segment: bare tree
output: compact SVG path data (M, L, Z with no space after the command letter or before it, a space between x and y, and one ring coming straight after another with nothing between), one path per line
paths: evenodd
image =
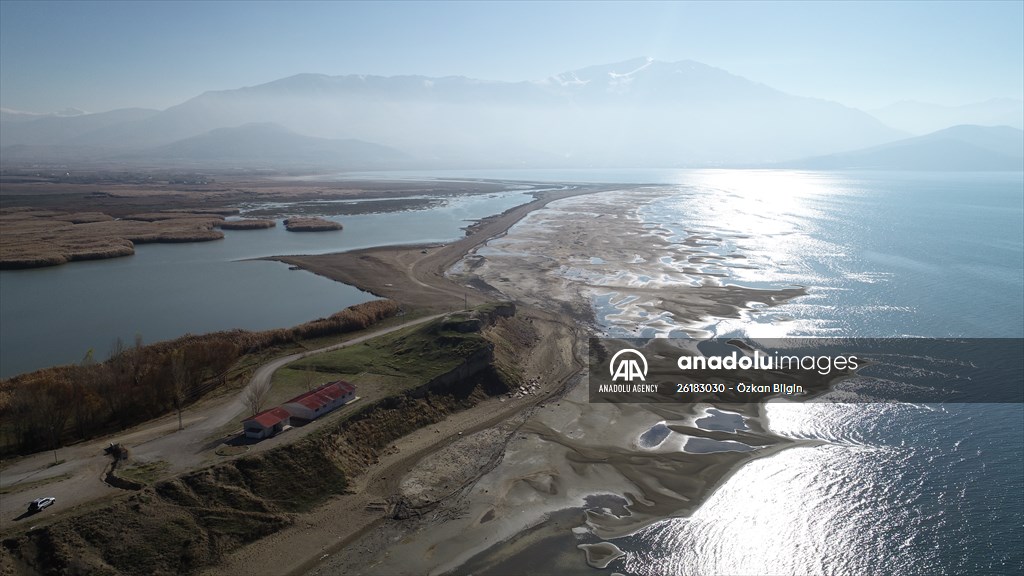
M171 361L172 377L171 381L173 402L178 416L179 430L183 429L182 413L184 404L192 388L192 376L187 365L184 352L181 349L173 351Z
M303 373L302 380L306 390L309 391L313 389L315 380L315 371L311 364L306 364L303 369Z
M38 382L32 389L36 397L34 404L36 412L33 416L40 424L46 438L47 448L56 448L60 446L64 430L72 411L71 385L65 377L57 377Z
M100 387L103 376L104 367L92 359L91 349L71 378L71 401L73 405L73 412L75 428L78 438L85 438L95 430L101 418L102 406L102 400L97 391Z
M266 401L270 391L271 383L269 379L261 381L254 380L248 384L244 394L244 400L252 415L258 414L262 409Z
M121 429L125 429L131 422L134 402L138 391L135 385L136 373L135 359L136 355L127 347L119 336L112 345L108 362L110 377L103 380L97 388L97 391L103 399L112 415L119 423Z

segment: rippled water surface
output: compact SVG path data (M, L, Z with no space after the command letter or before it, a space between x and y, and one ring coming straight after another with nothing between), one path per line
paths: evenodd
M812 448L796 448L744 466L690 518L661 522L619 542L629 552L624 571L641 574L865 574L1019 573L1021 562L1022 435L1021 406L996 404L929 406L860 404L856 405L789 405L769 409L773 428L780 433L829 439L829 444Z
M1024 337L1024 181L1021 174L805 173L782 171L697 171L630 174L634 182L662 183L659 194L618 192L622 210L637 217L638 237L647 234L669 243L660 258L635 261L626 282L593 272L585 260L555 271L572 281L589 284L600 329L615 336L701 335L1018 338ZM766 409L772 431L786 436L821 441L820 445L793 448L746 465L728 479L692 517L660 521L630 536L611 541L627 554L604 570L635 574L907 574L1022 573L1024 566L1024 408L1021 404L772 404ZM753 301L739 317L706 317L698 327L662 312L650 289L663 293L708 285L771 289L802 287L808 294L775 306ZM658 425L639 429L638 451L664 440ZM726 426L723 414L710 414L700 422L709 428ZM581 556L574 546L565 546L563 554ZM594 249L589 263L605 256ZM582 535L577 542L594 542L593 536ZM558 206L570 211L571 199Z
M618 544L629 553L621 569L639 574L745 574L790 573L862 574L1019 573L1024 567L1024 411L1020 404L883 405L771 405L768 411L772 430L787 436L827 440L825 446L794 449L743 467L692 518L662 522ZM725 261L723 282L752 286L800 285L808 287L810 295L744 318L714 321L712 331L718 334L784 335L1021 337L1024 330L1024 210L1024 188L1019 175L796 175L789 173L718 173L681 187L680 193L641 208L644 218L682 237L696 232L707 234L713 252L744 255L743 260Z

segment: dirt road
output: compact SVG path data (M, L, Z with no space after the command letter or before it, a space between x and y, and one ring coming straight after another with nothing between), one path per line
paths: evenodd
M257 370L249 384L235 395L204 401L187 409L183 419L184 429L178 430L177 416L173 413L123 432L72 446L37 454L5 464L0 473L0 490L4 491L0 504L0 533L21 527L27 522L37 525L72 512L78 506L101 499L123 495L124 491L111 487L103 481L104 472L112 460L102 452L112 442L127 446L134 462L167 462L164 474L171 475L193 469L219 457L214 454L224 427L245 417L246 413L245 395L248 388L259 385L268 385L275 371L290 362L311 355L359 344L366 340L433 320L441 315L431 315L386 328L371 331L340 343L314 350L281 357L266 363ZM57 504L32 517L21 517L30 501L41 496L57 497ZM307 426L289 432L285 441L292 441L314 430L318 426ZM264 442L257 449L267 449L272 443ZM240 426L227 436L232 438L241 430Z
M352 494L335 497L312 511L298 516L293 526L240 549L229 555L223 563L209 569L206 573L212 575L238 574L301 575L313 570L319 563L386 519L386 506L381 506L397 493L402 478L426 456L462 437L500 424L510 417L543 403L562 390L568 381L579 373L584 364L575 350L576 335L563 319L542 311L524 310L519 313L529 315L546 346L537 348L523 367L525 376L541 383L536 394L509 399L503 397L487 400L468 410L451 415L443 421L418 430L396 441L367 473L353 480Z
M526 310L545 333L543 349L537 350L524 373L544 383L537 395L503 401L493 399L399 440L392 451L365 475L356 479L357 495L337 498L300 519L296 526L234 553L215 573L264 573L268 566L288 567L287 571L302 571L313 566L322 555L338 549L383 518L383 512L373 510L373 504L394 493L403 475L424 457L461 435L488 428L558 392L583 366L576 354L575 323L569 318L553 312ZM619 188L595 185L581 185L537 192L535 200L475 224L464 238L445 245L379 248L319 256L295 256L274 258L416 308L433 312L430 316L360 336L337 345L275 359L258 369L249 386L267 382L277 368L304 356L359 343L367 339L433 319L451 310L479 304L496 298L486 285L464 286L444 276L446 271L473 249L502 234L529 213L559 199ZM71 512L70 508L123 493L106 485L100 478L109 460L101 451L111 442L126 444L134 457L141 460L163 460L169 463L167 474L180 473L208 462L225 425L245 415L244 389L234 396L191 407L185 417L185 430L177 431L177 416L172 414L121 434L59 450L63 463L52 467L52 453L39 454L11 463L0 470L0 489L52 479L50 483L4 496L0 501L0 532L22 527L15 520L29 500L43 494L58 497L57 505L28 521L37 524ZM319 426L307 426L301 432L275 437L273 444L291 442Z
M512 416L550 399L585 367L578 350L578 337L575 320L557 312L520 307L520 314L528 316L541 334L543 345L536 348L523 369L524 377L542 382L538 394L510 400L493 399L401 438L366 474L354 480L353 494L337 497L309 513L300 515L292 527L232 553L223 563L209 570L209 574L248 574L257 573L299 575L314 570L319 563L386 519L384 502L396 494L402 479L421 459L465 435L496 426ZM618 187L569 187L543 193L536 200L479 223L464 239L442 246L389 247L326 255L275 258L404 304L436 310L458 309L495 299L485 286L463 286L446 277L444 272L481 244L500 236L530 212L559 199Z

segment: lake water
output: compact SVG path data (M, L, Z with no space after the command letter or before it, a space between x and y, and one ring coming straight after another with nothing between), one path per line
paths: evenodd
M794 449L744 466L689 519L667 520L615 542L629 554L614 570L629 574L1020 574L1024 569L1024 408L1021 404L858 405L800 405L771 403L767 413L775 434L826 441L823 447ZM896 336L1021 338L1024 334L1024 179L1020 173L996 174L721 172L694 175L679 184L678 194L639 209L644 219L682 235L686 231L713 234L722 240L712 249L745 255L743 265L724 269L726 283L757 287L807 286L809 295L742 319L710 319L709 330L718 335L882 337ZM1024 349L1018 349L1017 364L1024 363Z
M1024 567L1024 408L1021 404L903 404L799 405L771 403L767 412L773 431L789 436L826 440L826 446L795 449L745 466L690 518L667 520L616 542L628 555L613 569L633 574L863 574L1022 573ZM678 184L678 194L639 209L643 219L682 234L686 231L708 232L722 239L714 249L746 255L742 266L724 266L725 282L755 287L799 285L807 287L810 295L742 319L709 319L709 329L717 335L788 336L1021 338L1024 334L1024 181L1021 174L977 174L720 172L691 175Z
M331 217L344 225L343 232L297 233L286 231L282 225L264 230L226 231L224 240L200 243L139 245L134 256L100 261L78 262L56 267L0 272L0 378L48 366L79 362L91 348L97 360L106 358L116 337L130 343L138 333L148 343L190 334L237 328L258 330L296 325L374 298L358 289L303 271L291 271L283 263L247 259L278 255L329 253L375 246L446 241L462 236L465 225L531 200L530 194L518 191L446 198L443 205L427 210Z
M1024 408L1021 404L899 404L801 405L770 403L767 411L773 431L786 435L826 440L826 446L790 450L744 467L689 519L666 520L617 543L629 554L616 570L636 574L863 574L1022 573L1024 564ZM808 296L741 320L710 320L711 330L718 335L888 337L892 336L1021 338L1024 334L1024 179L1020 173L995 174L847 173L846 174L734 173L703 174L680 185L679 196L642 208L645 217L669 228L716 232L723 250L735 249L748 257L744 267L726 268L728 282L752 286L808 286ZM1014 361L1024 363L1024 349Z
M498 171L354 174L347 177L449 177L565 181L654 182L674 186L674 193L637 210L648 225L712 234L721 239L708 249L745 255L745 266L722 266L723 282L756 287L805 286L810 294L778 307L752 312L741 319L708 318L706 329L717 335L886 337L895 336L1024 338L1024 178L1021 174L823 173L711 170L707 171ZM653 574L1018 574L1024 571L1024 412L1022 404L913 404L801 405L771 403L767 409L772 429L780 434L823 440L825 445L792 449L742 467L689 519L667 519L613 542L627 554L600 573ZM335 251L373 244L438 240L458 236L464 219L494 213L525 199L511 194L429 212L341 218L347 229L335 237L290 235L281 230L228 232L226 241L210 244L143 246L134 258L23 272L0 272L3 372L38 349L60 350L66 361L77 361L89 347L104 353L112 338L140 332L150 341L178 334L158 335L160 327L190 316L177 330L285 326L338 310L349 299L366 298L334 282L314 287L321 279L271 263L234 262L240 258L287 253ZM580 574L595 574L583 561L574 539L593 543L594 535L569 535L566 545L525 553L543 566L577 567ZM212 328L201 324L233 300L247 303ZM127 268L115 283L108 281L120 265ZM252 276L240 282L250 265Z
M1024 566L1024 404L789 404L772 402L766 411L774 433L824 441L822 446L794 448L748 464L731 477L688 519L667 519L612 542L627 554L600 573L647 574L1021 574ZM1024 335L1024 176L1019 173L818 173L712 170L685 172L615 172L599 176L605 180L666 183L670 193L634 209L644 226L666 229L678 243L693 233L711 238L703 248L729 257L717 262L721 283L759 288L804 286L809 294L774 308L753 308L741 318L707 318L702 330L718 336L794 337L807 336L1012 338L1020 354L1010 362L1024 363L1020 340ZM518 553L495 573L516 573L532 562L531 571L557 565L559 573L594 574L575 545L598 541L586 530ZM635 335L637 326L621 326L618 306L630 305L629 288L616 287L618 305L596 301L599 327L610 335ZM514 172L476 172L473 177L515 178ZM573 181L591 180L573 170L555 177ZM657 428L645 440L659 442ZM677 325L677 336L694 327Z

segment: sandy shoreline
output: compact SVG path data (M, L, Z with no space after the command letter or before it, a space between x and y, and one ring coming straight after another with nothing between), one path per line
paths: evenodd
M482 244L502 236L522 218L554 201L597 192L616 189L622 186L581 185L565 186L558 190L535 192L535 200L513 208L501 214L481 220L469 228L465 237L450 243L361 249L342 253L305 256L276 256L265 259L280 261L353 286L381 297L393 299L408 306L436 311L446 311L493 300L497 294L491 286L478 282L457 282L445 275L448 269Z
M278 573L301 574L312 568L324 557L345 546L386 520L384 511L397 493L400 481L420 460L461 437L501 426L562 389L567 381L582 369L582 362L575 353L575 334L563 316L540 310L521 310L550 346L538 347L521 369L527 379L538 384L534 393L515 398L491 400L465 412L452 415L445 421L398 440L378 464L355 482L353 494L336 498L298 519L295 526L233 553L224 562L208 572L212 574L265 573L268 566L280 566ZM538 192L536 200L474 224L463 239L441 246L390 247L319 256L274 257L279 260L352 285L381 296L393 294L406 306L427 310L444 311L495 299L486 286L474 287L458 284L445 276L445 270L478 245L503 234L523 216L556 200L610 188L602 186L566 186L559 190ZM346 518L344 526L336 525L334 518ZM499 441L485 443L495 447L503 444Z
M375 248L336 254L268 257L400 302L417 313L446 312L497 300L514 300L543 343L524 353L522 375L534 385L527 394L493 399L397 440L365 474L352 480L351 493L331 499L312 511L296 515L294 525L233 552L207 574L383 573L398 574L444 573L466 565L482 570L516 560L516 555L543 539L573 540L583 545L576 558L583 568L586 549L594 565L617 561L614 545L606 542L659 520L689 514L744 463L800 443L768 433L756 406L742 413L750 430L736 437L760 448L752 452L683 453L679 438L723 436L694 426L706 406L589 404L584 366L587 338L601 322L642 328L648 336L692 329L707 317L738 317L749 312L751 301L769 307L804 293L801 289L757 290L721 284L709 266L704 236L673 245L664 232L637 221L635 207L670 192L658 186L600 185L533 186L534 200L469 226L465 237L446 244ZM674 436L654 450L639 446L636 438L655 424L667 425ZM302 195L318 186L304 182ZM512 183L487 183L505 189Z
M509 436L478 434L475 440L501 458L491 470L462 470L462 487L436 502L429 515L394 520L379 514L357 528L352 505L337 501L313 514L303 537L276 535L236 554L222 570L240 574L281 553L294 558L296 541L319 542L319 547L301 563L284 562L291 574L343 573L392 574L444 573L459 568L485 569L509 562L524 545L551 536L546 524L552 520L588 546L619 537L662 519L688 515L745 463L806 442L777 437L766 430L759 407L748 407L742 415L749 429L735 437L760 448L751 452L685 453L680 450L637 451L636 438L650 426L666 421L675 436L730 438L720 431L704 431L693 424L706 407L663 405L594 405L588 402L585 376L568 387L547 388L523 424ZM627 279L621 289L646 296L620 312L624 323L648 316L645 310L672 310L676 318L660 328L662 332L712 316L739 316L752 301L771 305L802 294L802 290L754 290L716 284L702 266L707 253L692 244L682 252L668 245L656 231L635 235L637 223L614 199L617 195L574 192L543 198L484 221L465 238L447 245L370 249L334 255L275 258L417 307L440 311L496 297L507 298L561 326L566 337L550 344L572 347L578 356L587 352L579 328L590 325L596 312L589 306L594 294L609 291L609 276ZM430 477L441 482L460 475L459 467L430 468L429 458L450 449L433 445L407 457L402 478L389 480L389 490L374 492L377 498L413 498L427 490ZM655 261L666 249L691 263L665 272L661 284L681 283L680 276L707 278L687 289L666 291L660 286L634 285L630 263ZM618 514L588 504L595 495L618 495L624 505ZM347 517L345 535L317 531L339 517ZM398 453L406 453L419 442L411 437L395 443ZM640 201L666 192L654 189L639 192ZM369 492L354 495L352 502L367 505ZM445 426L457 426L469 413L454 416ZM591 549L595 558L610 551L600 547ZM576 372L562 359L567 378ZM555 365L549 360L538 364L548 370ZM582 549L578 554L581 568L586 566ZM599 222L593 213L611 215ZM383 486L378 475L370 483ZM572 198L552 206L548 202Z

